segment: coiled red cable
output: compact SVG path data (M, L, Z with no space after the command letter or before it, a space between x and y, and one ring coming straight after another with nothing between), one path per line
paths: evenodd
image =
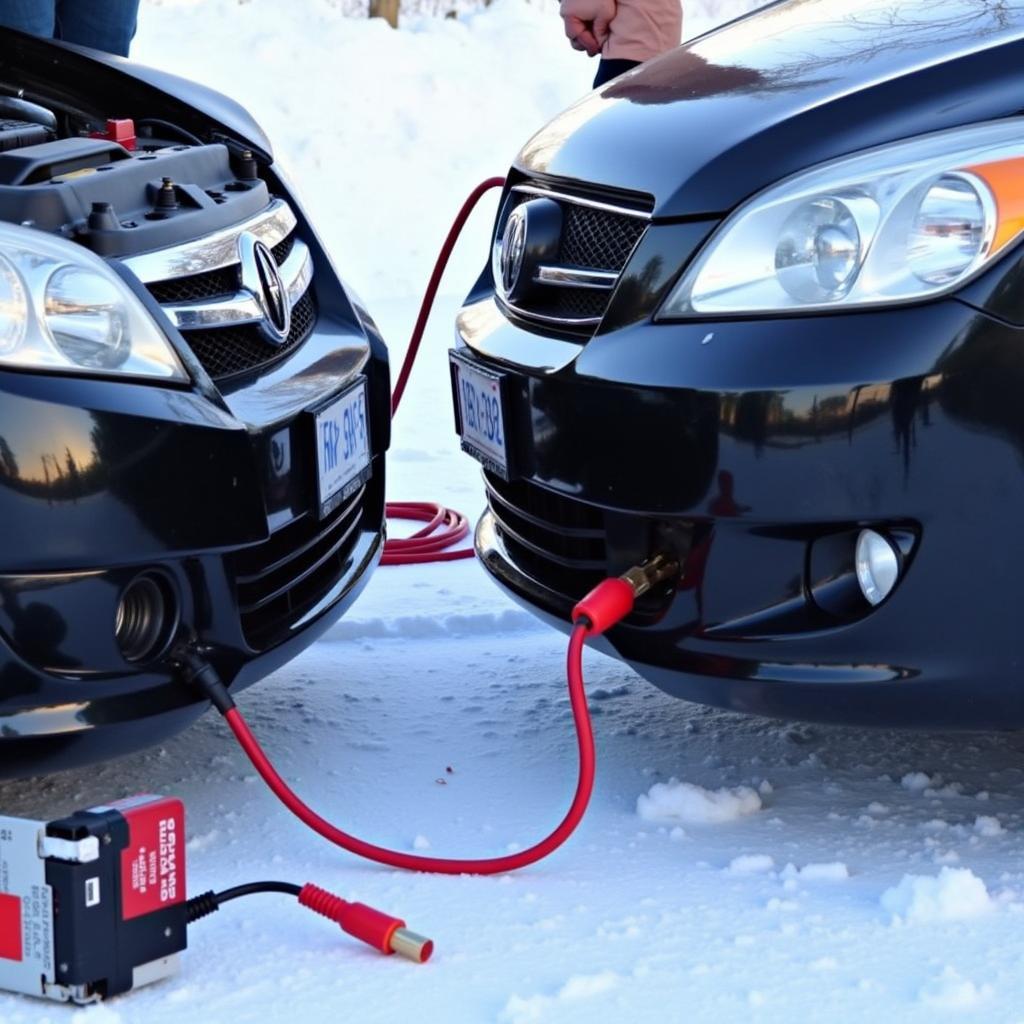
M473 547L451 550L452 546L464 539L469 532L469 523L465 515L437 504L424 502L387 503L386 512L387 518L422 521L428 524L408 538L388 538L385 543L382 565L402 565L449 561L474 557ZM455 245L470 215L481 198L491 189L503 187L506 179L496 177L485 180L472 191L461 207L447 235L434 266L392 395L392 418L396 414L418 354L441 280Z
M237 740L261 777L286 807L305 824L330 842L355 855L396 868L430 873L491 875L517 870L541 860L562 845L576 829L584 815L593 791L596 762L593 732L588 710L582 668L583 649L591 630L588 620L581 620L572 631L567 656L567 680L579 754L579 765L576 789L570 808L558 826L543 840L525 850L499 857L482 859L455 859L424 856L386 849L353 836L333 825L310 808L288 785L277 772L236 707L232 707L223 714Z

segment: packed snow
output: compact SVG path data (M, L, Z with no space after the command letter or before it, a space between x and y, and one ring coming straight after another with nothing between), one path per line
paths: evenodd
M637 813L641 819L652 822L678 822L692 824L716 824L732 821L761 810L762 802L757 792L747 786L720 789L712 791L691 783L672 778L666 783L655 783L646 794L641 794L637 801Z
M994 907L985 883L968 868L956 869L944 865L937 876L905 875L898 885L882 894L881 905L897 922L918 923L965 920L990 913Z
M327 1021L534 1024L607 1021L928 1022L945 1017L1019 1022L1024 1001L1024 740L1011 736L938 736L788 724L705 709L668 698L611 659L588 652L586 670L598 745L598 786L581 831L548 861L515 875L487 878L405 875L342 854L295 823L267 792L214 716L158 748L116 762L51 778L0 784L3 813L47 818L142 790L180 795L188 805L189 887L192 893L260 878L311 881L401 915L437 941L436 958L423 967L376 955L281 896L253 896L194 926L179 977L85 1012L0 995L2 1024L256 1024ZM340 268L369 302L399 359L428 266L461 198L477 180L502 171L530 132L585 90L594 65L564 44L553 6L505 0L456 19L407 19L402 30L342 16L331 0L145 0L136 56L241 96L274 138ZM524 847L553 827L570 799L577 765L563 678L564 639L503 598L474 563L378 571L361 600L325 640L240 699L283 775L322 812L369 840L438 855L489 856ZM477 216L445 286L424 353L395 426L388 485L394 499L438 499L476 514L484 501L477 471L451 435L445 355L457 299L482 262L491 207ZM752 6L744 0L687 4L689 33Z

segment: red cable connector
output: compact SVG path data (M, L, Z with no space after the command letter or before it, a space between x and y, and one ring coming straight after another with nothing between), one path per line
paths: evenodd
M417 963L425 963L433 953L433 942L407 929L405 921L385 914L362 903L349 902L311 883L306 883L297 898L300 904L335 922L348 934L388 955L397 953Z

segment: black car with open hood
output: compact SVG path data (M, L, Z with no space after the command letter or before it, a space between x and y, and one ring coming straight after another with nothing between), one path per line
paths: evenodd
M159 740L195 719L206 704L182 682L175 653L181 644L201 653L235 689L258 680L305 648L349 606L381 554L385 450L390 439L387 351L370 317L339 279L313 228L277 167L265 134L237 104L200 86L116 58L0 30L0 564L0 776L47 770L109 757Z

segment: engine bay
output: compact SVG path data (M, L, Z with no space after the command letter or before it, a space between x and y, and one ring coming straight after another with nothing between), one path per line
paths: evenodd
M206 235L251 217L266 207L271 198L252 152L230 139L206 143L173 124L158 120L111 119L100 123L66 114L61 117L45 106L16 97L0 96L0 220L54 233L85 245L103 257L118 258L180 244Z

